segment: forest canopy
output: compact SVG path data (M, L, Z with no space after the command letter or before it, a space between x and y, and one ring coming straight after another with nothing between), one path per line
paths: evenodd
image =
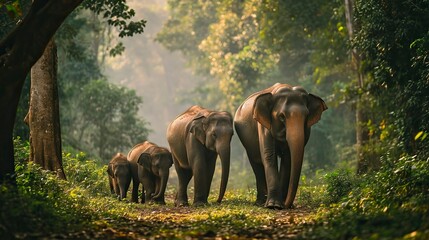
M364 118L355 123L365 128L364 137L369 152L362 153L376 162L374 155L384 154L389 145L411 154L421 153L428 155L427 140L429 118L428 114L429 82L427 54L428 48L428 1L413 2L400 0L388 2L368 1L356 1L353 9L354 17L351 22L354 30L351 37L347 30L346 8L343 1L246 1L242 2L228 1L181 1L169 0L171 15L156 39L170 50L182 52L195 73L205 76L206 81L196 92L216 106L234 111L238 105L250 93L276 82L281 82L304 86L307 90L327 99L328 105L335 108L326 118L321 127L331 152L336 144L335 156L319 157L325 159L337 156L353 143L350 121L354 121L354 109L362 112ZM359 85L356 71L365 78L363 85ZM358 67L352 55L354 51L360 62Z

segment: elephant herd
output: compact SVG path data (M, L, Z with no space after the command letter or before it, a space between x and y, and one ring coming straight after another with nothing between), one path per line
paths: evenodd
M221 161L222 171L220 189L217 202L221 202L225 192L229 176L230 166L231 139L234 133L233 127L245 149L256 179L257 194L256 199L256 204L275 209L291 208L296 195L303 161L304 147L309 139L311 127L320 120L323 111L327 109L325 102L319 97L308 92L301 87L277 83L270 87L250 95L237 109L234 118L230 113L223 111L212 111L199 106L192 106L171 122L167 130L167 139L170 150L147 141L134 146L126 156L118 152L110 161L107 169L111 192L117 195L119 199L125 198L131 182L133 182L132 197L132 202L138 202L138 188L141 183L143 187L141 203L151 201L161 204L166 204L164 195L169 175L169 168L174 164L178 178L178 188L175 200L175 206L188 206L187 186L194 176L194 194L193 205L206 205L215 168L217 156Z

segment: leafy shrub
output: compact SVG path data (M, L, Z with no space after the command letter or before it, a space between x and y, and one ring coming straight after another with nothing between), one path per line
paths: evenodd
M63 154L63 160L64 170L66 174L68 181L74 185L82 188L87 190L93 194L106 196L110 193L108 185L107 168L105 165L101 165L94 160L88 160L85 153L81 152L73 156L69 153Z
M17 163L21 163L21 164L28 161L29 157L30 150L30 146L28 141L23 141L18 137L14 139L14 148L15 160Z
M101 180L96 181L96 176L87 173L94 170L94 174L101 174L102 168L97 168L93 165L79 162L77 158L73 158L66 157L65 159L69 166L73 165L75 169L81 170L82 174L71 171L67 171L70 181L65 181L58 179L55 175L48 171L43 170L40 166L28 161L29 149L29 144L19 139L15 139L15 157L17 161L15 165L17 186L0 185L0 235L6 239L15 238L37 238L37 234L56 233L63 233L65 229L72 231L90 223L92 219L97 218L97 212L92 210L88 198L88 192L84 189L89 189L93 191L99 191Z
M324 175L327 183L326 192L326 199L327 203L334 203L339 202L342 198L346 197L349 193L355 187L357 178L352 174L351 170L343 169L338 169L331 173Z
M366 239L399 238L428 239L429 235L429 159L420 159L415 156L403 156L397 159L387 154L382 161L382 166L378 172L361 176L357 184L352 184L353 187L348 194L344 195L346 191L337 191L343 189L347 189L350 185L343 185L341 174L335 175L333 183L341 182L334 192L343 197L337 202L319 210L319 215L311 232L312 236L327 239L349 239L354 237Z
M325 180L323 177L324 170L317 170L313 178L307 178L305 174L301 176L300 185L298 189L297 195L295 203L298 207L311 208L316 208L325 202L326 188Z
M4 185L0 185L0 213L0 235L9 238L32 236L32 234L47 232L58 232L66 228L70 231L87 221L91 220L92 216L80 199L74 198L64 192L68 183L58 179L55 175L40 168L39 166L30 162L25 164L20 163L16 165L17 181L17 187Z

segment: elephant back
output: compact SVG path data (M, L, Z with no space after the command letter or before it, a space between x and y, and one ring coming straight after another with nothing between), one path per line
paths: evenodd
M127 158L124 154L120 153L118 153L114 155L110 162L111 164L118 163L125 163L127 162Z
M129 151L127 157L128 161L135 162L137 162L138 159L142 152L150 152L151 150L149 149L155 148L157 145L148 141L144 141L144 142L137 144Z
M254 93L252 94L248 97L246 99L243 103L247 102L252 99L253 99L262 94L269 93L275 94L278 90L283 88L287 88L291 89L292 87L291 85L287 84L279 83L277 83L272 86Z

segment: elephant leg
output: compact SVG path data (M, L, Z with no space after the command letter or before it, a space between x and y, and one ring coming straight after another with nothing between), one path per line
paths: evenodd
M210 191L212 181L215 169L217 155L214 156L209 158L209 161L207 162L206 173L206 178L207 178L205 182L206 184L207 185L203 187L205 191L203 191L203 195L202 197L207 201Z
M175 168L178 176L179 186L178 191L175 202L175 205L180 207L181 206L187 206L188 204L187 187L192 177L192 171L191 169L187 169L180 167L177 161L174 161Z
M215 165L215 161L208 157L204 159L197 158L201 161L194 161L193 167L194 177L194 200L193 205L196 206L204 205L208 203L207 198L208 200L208 194L210 190L210 187L213 176Z
M267 200L267 183L265 179L264 165L262 165L262 161L259 152L257 154L253 154L249 151L247 151L247 155L249 158L250 166L251 166L256 179L256 200L255 204L261 206L263 206Z
M114 186L112 177L109 176L109 182L110 190L111 194L115 194Z
M155 190L154 195L158 195L160 191L161 183L161 178L157 176L155 176Z
M152 176L145 176L143 179L143 183L144 189L145 191L143 192L145 199L146 202L150 202L153 194L154 194L155 190L155 186L154 182L152 178Z
M276 158L276 161L270 162L264 162L264 167L266 179L267 189L267 200L265 206L265 207L273 209L283 209L284 207L284 202L281 202L281 197L282 195L280 187L280 181L278 169L278 163Z
M120 190L118 182L115 178L113 181L113 182L115 194L118 196L120 196Z
M144 192L145 194L145 189L143 184L141 184L142 186L142 190L140 196L142 205L143 204L147 201L145 199L145 195Z
M286 154L283 155L281 159L280 172L280 185L281 197L281 201L284 203L286 199L288 191L289 184L291 172L291 161L289 151L287 151Z
M133 202L137 203L138 201L138 193L139 183L140 185L138 178L137 180L133 180L132 198L132 202ZM144 202L145 201L141 202L144 203Z
M262 164L254 162L255 161L250 161L254 174L255 174L257 191L257 196L255 204L261 206L265 204L267 197L267 188L265 176L264 168Z

